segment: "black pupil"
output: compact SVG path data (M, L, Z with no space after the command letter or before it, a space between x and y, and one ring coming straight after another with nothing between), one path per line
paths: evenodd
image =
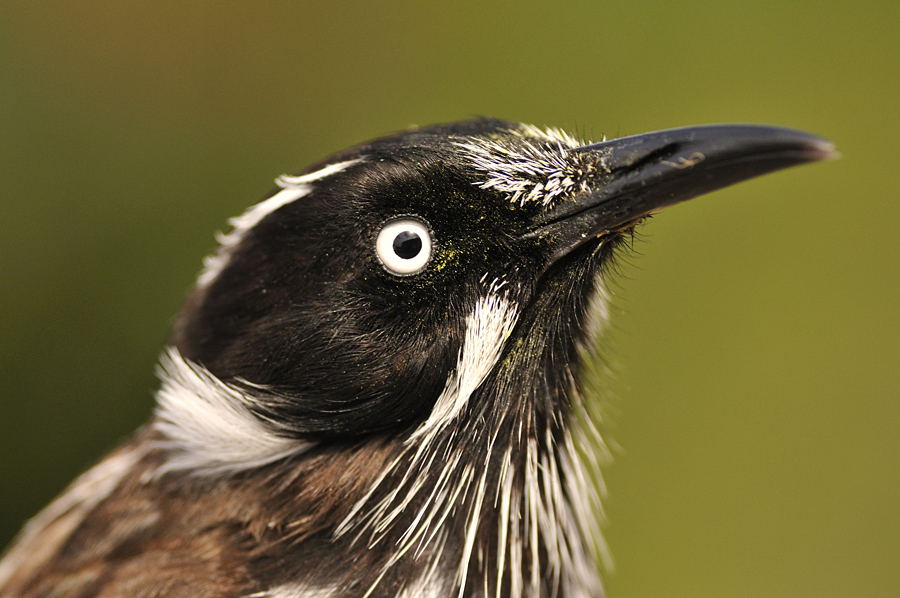
M418 255L422 248L422 241L417 233L410 231L403 231L394 238L392 247L396 255L403 259L410 259Z

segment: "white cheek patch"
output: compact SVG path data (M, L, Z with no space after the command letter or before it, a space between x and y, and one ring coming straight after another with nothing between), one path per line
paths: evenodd
M500 360L504 348L518 320L518 308L503 290L506 283L494 280L466 318L466 327L455 370L450 375L429 416L412 434L404 446L412 461L400 480L371 512L365 512L366 504L384 480L400 462L399 458L390 464L337 528L335 535L339 537L357 526L375 531L370 545L378 542L375 538L389 528L400 514L407 511L418 497L424 496L424 503L416 507L418 511L415 522L405 533L375 582L369 587L366 596L370 595L395 563L412 551L417 544L435 546L436 555L432 555L429 567L415 583L400 594L403 598L415 596L448 596L452 579L437 572L443 561L442 553L446 535L439 532L450 510L466 503L470 490L474 489L475 470L469 466L462 474L462 480L455 486L448 485L453 473L459 469L463 447L451 450L433 488L425 487L414 480L423 467L429 467L437 452L441 450L436 444L440 434L456 425L462 417L473 394L484 381ZM471 519L463 560L466 564L472 553L474 537ZM465 574L458 572L456 578L462 588L465 584ZM482 479L478 488L484 489ZM468 569L464 563L459 570Z
M285 437L278 434L251 410L259 399L244 391L220 380L203 367L186 361L175 348L170 348L161 360L160 375L162 386L157 395L156 421L153 426L167 437L159 445L171 452L168 461L160 467L160 474L170 471L184 471L196 475L212 475L233 473L262 466L275 461L307 450L313 443Z
M481 384L499 360L502 350L518 319L518 309L500 291L504 284L494 280L489 294L479 300L467 318L465 335L455 371L451 374L428 419L422 423L409 439L409 445L434 436L441 430L452 424L465 409L472 394Z
M329 165L315 172L298 176L282 175L276 179L276 184L283 189L265 200L249 208L242 214L229 220L232 229L228 234L217 233L217 239L220 244L215 253L205 258L203 262L203 268L196 283L200 287L206 287L215 280L228 264L235 249L244 238L246 234L264 218L280 208L304 197L312 191L313 183L338 173L361 160L356 159Z

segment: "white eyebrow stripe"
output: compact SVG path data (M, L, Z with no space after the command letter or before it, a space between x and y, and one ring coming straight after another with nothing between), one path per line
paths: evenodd
M281 175L276 180L276 184L283 188L288 188L311 183L333 175L342 171L348 167L361 161L360 159L355 159L347 161L340 162L326 166L319 170L307 174L294 176L292 175Z
M197 287L206 287L216 279L229 263L232 254L248 232L267 216L280 208L304 197L312 191L313 183L338 173L360 161L355 159L328 165L317 171L300 176L280 175L275 182L282 190L263 201L252 206L239 216L229 219L228 223L233 227L227 234L217 233L216 237L220 244L216 251L203 259L203 269L197 279Z

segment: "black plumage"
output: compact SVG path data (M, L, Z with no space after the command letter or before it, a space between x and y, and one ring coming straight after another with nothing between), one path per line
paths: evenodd
M617 248L639 221L654 210L759 174L834 155L829 143L808 134L770 127L728 126L681 129L585 145L558 131L484 119L401 133L347 150L294 177L281 177L271 196L236 219L186 302L162 362L158 410L149 425L83 477L27 526L0 564L0 596L382 597L393 596L599 596L602 592L596 562L604 549L595 525L599 500L582 453L603 447L587 421L580 374L605 318L604 280Z

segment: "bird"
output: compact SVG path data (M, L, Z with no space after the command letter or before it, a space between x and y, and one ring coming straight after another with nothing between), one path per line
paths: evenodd
M807 132L765 125L707 125L587 142L558 129L485 118L404 130L342 151L295 175L281 175L270 195L233 219L184 302L158 366L160 382L153 415L146 425L71 484L63 494L27 523L0 561L0 597L343 598L427 597L596 598L604 594L599 565L607 550L598 527L600 504L596 463L605 446L591 415L594 398L584 381L610 318L608 282L635 229L646 217L668 206L762 174L836 156L833 144Z

